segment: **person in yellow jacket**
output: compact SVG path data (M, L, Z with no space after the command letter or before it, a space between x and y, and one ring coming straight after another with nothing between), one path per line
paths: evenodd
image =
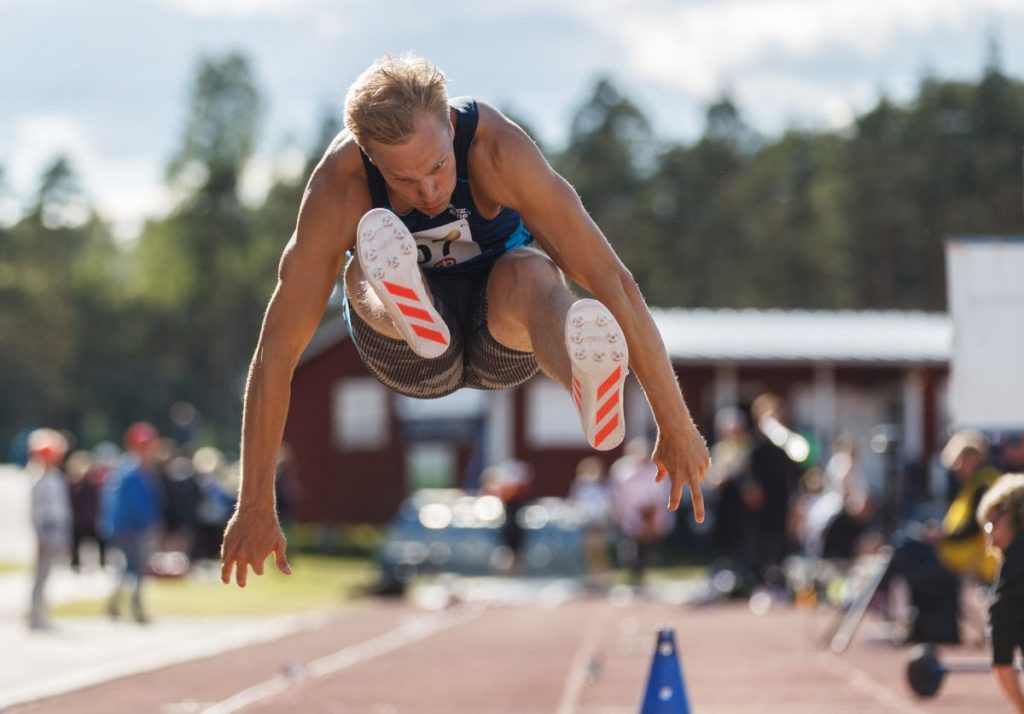
M973 431L959 431L952 436L941 453L940 460L955 478L958 487L942 521L942 536L937 548L940 561L949 570L959 575L979 580L984 583L991 583L995 578L998 560L994 553L987 547L986 538L976 518L977 508L984 494L1000 475L999 471L987 465L988 455L988 442L983 434Z

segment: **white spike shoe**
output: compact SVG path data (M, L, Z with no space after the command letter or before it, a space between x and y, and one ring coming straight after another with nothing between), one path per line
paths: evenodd
M417 355L426 358L436 358L446 351L450 343L450 334L447 326L434 307L418 266L418 252L414 239L400 219L388 209L376 208L366 213L361 219L357 229L356 249L365 278L380 299L402 337Z
M628 348L620 326L607 308L595 299L581 299L570 307L565 320L565 340L572 366L572 397L580 415L582 427L591 446L598 450L610 450L619 445L624 437L623 389L628 372Z

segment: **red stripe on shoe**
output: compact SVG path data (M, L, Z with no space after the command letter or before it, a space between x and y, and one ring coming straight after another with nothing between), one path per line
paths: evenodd
M575 392L573 392L572 396L578 411L582 411L581 400L579 395Z
M447 341L444 336L440 332L423 327L422 326L413 324L411 327L416 334L423 338L437 342L443 345L447 345Z
M619 423L619 414L616 413L613 418L609 421L607 425L598 432L594 439L594 447L598 447L615 429Z
M419 299L414 291L407 287L385 281L381 282L390 294L402 297L419 302Z
M429 323L434 323L433 319L427 311L419 308L401 303L396 303L400 311L406 316L419 319Z
M608 390L612 388L619 379L623 368L619 365L612 374L602 383L598 389L597 396L598 400L600 400Z
M600 423L608 413L618 405L618 396L617 393L603 403L599 409L595 417L594 423L596 425Z

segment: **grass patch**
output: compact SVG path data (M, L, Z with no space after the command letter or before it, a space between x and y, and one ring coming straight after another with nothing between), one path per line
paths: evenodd
M708 567L703 565L673 565L664 567L653 567L648 570L649 578L654 581L673 581L699 579L705 578L708 573Z
M28 570L30 568L29 564L21 562L0 562L0 574L3 574Z
M267 560L264 576L255 576L250 572L245 589L221 584L219 568L179 579L149 578L144 584L143 601L150 617L250 617L276 615L335 607L360 594L376 575L376 568L372 561L361 558L336 558L308 555L302 555L290 560L294 574L286 576L277 571L271 558ZM88 600L63 604L53 609L56 616L89 616L104 615L104 600ZM127 592L122 610L127 611Z

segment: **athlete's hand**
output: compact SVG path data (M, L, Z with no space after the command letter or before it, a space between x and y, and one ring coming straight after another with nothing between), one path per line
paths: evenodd
M238 508L225 529L221 552L222 570L222 582L229 585L233 568L238 587L245 587L248 567L257 575L264 575L264 563L268 555L274 554L277 567L283 574L290 575L291 569L286 557L286 541L274 512L246 510Z
M660 429L652 459L658 470L656 481L660 482L668 475L672 485L668 506L669 510L676 511L679 507L685 484L689 486L695 521L702 524L704 517L704 503L700 485L704 480L710 464L710 455L704 439L692 421L682 429Z

